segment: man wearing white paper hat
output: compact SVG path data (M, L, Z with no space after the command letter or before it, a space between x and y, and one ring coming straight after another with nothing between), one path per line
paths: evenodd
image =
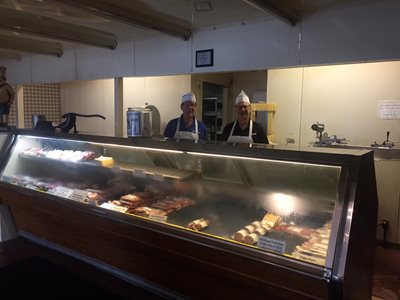
M168 138L173 138L177 140L192 140L196 142L200 140L204 141L208 140L208 133L205 124L197 120L195 116L197 105L195 96L192 92L183 95L180 107L182 111L182 115L178 118L169 121L166 127L164 132L164 136Z
M269 143L267 137L265 129L259 124L251 120L251 106L249 98L243 90L242 90L236 98L235 105L237 120L226 125L223 130L222 134L222 138L229 143L249 143L247 144L256 143Z

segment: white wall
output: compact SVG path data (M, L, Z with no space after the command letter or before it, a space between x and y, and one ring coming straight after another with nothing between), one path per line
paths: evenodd
M106 120L99 118L87 118L77 117L77 130L81 133L108 135L114 135L114 80L107 80L83 81L77 81L61 84L61 109L63 114L67 112L74 112L84 114L99 114L105 116Z
M266 90L267 80L267 73L266 69L261 71L239 72L234 72L233 85L233 92L235 96L235 99L242 89L247 94L252 102L254 101L253 96L256 91ZM265 96L266 98L266 93Z
M386 62L382 63L349 64L345 65L271 70L268 74L268 101L276 102L278 107L275 117L274 127L275 141L281 144L285 144L287 138L296 138L296 144L307 146L315 140L315 132L311 130L311 125L317 121L325 124L325 128L329 135L335 134L339 138L347 138L352 145L369 145L375 141L382 143L386 138L386 132L390 130L390 140L400 142L400 120L382 120L377 118L377 101L382 100L400 100L400 62Z
M194 68L194 72L235 71L243 70L264 69L281 66L292 66L298 64L298 36L300 28L299 25L292 27L276 19L266 19L257 21L238 23L202 29L194 34L193 39L193 58L194 60L196 50L210 49L214 49L214 67L210 67ZM195 67L195 62L193 59L193 64Z
M82 133L105 135L114 135L114 80L110 79L106 80L82 81L69 82L61 84L61 89L62 113L73 112L84 114L100 114L106 117L106 121L99 118L77 118L77 129ZM129 107L139 107L145 105L145 103L156 106L160 112L161 122L161 134L163 134L166 124L171 119L180 116L181 112L180 108L181 96L189 91L191 86L191 79L189 75L183 75L179 76L147 77L132 77L123 79L123 132L126 136L126 113Z
M400 11L400 0L383 0L381 1L360 1L350 5L339 5L334 9L313 13L304 17L300 24L292 27L274 17L204 28L195 31L190 41L183 41L163 35L137 41L130 40L120 41L116 50L107 50L90 47L84 47L66 51L62 57L58 58L40 55L24 58L20 61L7 60L1 63L8 68L8 80L9 84L56 82L134 76L153 76L207 72L250 70L258 70L282 67L350 62L393 60L400 59L400 37L398 30L400 23L397 12ZM196 50L214 49L214 67L196 68L194 59Z
M272 70L268 71L267 86L267 101L277 103L277 109L274 114L273 129L272 133L274 137L272 142L280 144L287 144L287 139L294 140L294 144L298 146L300 142L300 131L302 96L302 91L303 79L302 81L303 68L294 68L290 69L286 69Z
M86 48L80 48L76 50L76 54L75 63L76 69L75 71L77 80L88 80L130 76L135 73L135 66L134 62L135 52L134 41L122 41L124 42L119 42L118 47L113 51L105 49L85 47Z
M124 113L123 126L123 131L126 135L126 112L129 107L133 107L142 106L146 103L156 106L160 113L161 130L160 133L163 134L166 124L170 119L178 117L182 112L180 108L181 100L182 95L190 91L191 87L191 79L189 75L182 75L178 76L148 77L124 78L123 82L124 90L123 95L124 101L124 105L123 109Z
M332 9L313 14L303 18L302 27L301 44L299 56L299 65L322 64L345 62L359 62L379 60L399 59L400 55L400 38L398 31L400 19L398 15L400 8L400 1L396 0L382 0L378 1L361 1L342 7L338 6Z
M145 76L166 75L187 74L191 72L191 41L184 41L166 36L160 36L162 37L148 39L135 42L135 76Z

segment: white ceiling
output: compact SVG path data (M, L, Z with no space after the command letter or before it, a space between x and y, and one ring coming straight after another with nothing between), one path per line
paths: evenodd
M232 0L212 0L208 1L200 0L0 0L0 57L21 56L39 52L25 39L55 43L63 49L93 43L94 39L108 41L106 46L96 45L100 47L113 48L113 41L117 42L128 38L136 40L146 38L162 33L171 35L183 39L190 39L191 34L200 28L263 18L278 18L290 25L308 14L337 5L360 5L372 0ZM212 10L207 11L196 11L195 6L203 6L211 3ZM7 37L23 38L16 46ZM267 8L261 8L255 4L265 4ZM87 32L86 28L97 29ZM57 45L49 44L51 49Z

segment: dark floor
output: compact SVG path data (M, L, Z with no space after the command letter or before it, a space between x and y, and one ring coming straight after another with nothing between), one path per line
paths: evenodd
M73 258L31 242L23 238L18 238L13 240L0 243L0 288L2 300L30 298L46 299L94 299L98 300L107 299L123 300L128 299L166 299L166 297L144 288L130 284L92 266ZM373 299L400 300L400 250L381 246L377 246L375 254L375 263L373 283Z
M123 300L128 299L146 299L155 300L166 299L166 297L137 285L131 284L108 273L74 258L44 247L29 241L23 238L0 242L0 300L21 299L38 299L45 300L68 299L81 300L94 299L98 300L109 299Z
M374 299L396 300L400 298L400 250L387 247L377 246L375 253L375 263L373 283L373 293Z

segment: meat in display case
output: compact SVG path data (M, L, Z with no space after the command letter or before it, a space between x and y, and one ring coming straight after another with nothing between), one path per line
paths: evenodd
M128 139L73 135L26 135L21 132L16 138L10 155L1 175L2 202L9 205L21 229L119 268L185 296L212 296L196 284L196 280L211 281L219 277L221 284L217 295L273 295L282 298L328 298L369 297L371 284L377 201L372 152L317 149L313 148L306 151L275 150L270 147L238 147L219 144L195 144L145 139ZM47 228L52 225L47 215L55 216L58 212L61 218L54 223L63 225L59 232L74 230L73 236L78 240L90 236L84 230L108 233L79 244ZM156 276L159 264L173 266L173 271L164 268L165 276ZM147 261L153 272L147 270L136 261ZM115 258L110 251L123 255L130 251L129 257ZM182 283L167 279L173 275L182 278ZM30 213L35 214L35 226L30 221ZM62 217L69 211L75 218ZM128 250L127 241L137 246ZM35 210L44 217L39 222Z

